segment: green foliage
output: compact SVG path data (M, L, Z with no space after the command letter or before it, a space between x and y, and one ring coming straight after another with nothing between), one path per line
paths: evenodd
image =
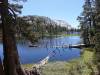
M50 19L50 18L42 16L26 16L22 17L18 17L17 19L16 32L17 36L20 34L21 36L19 37L24 37L32 42L39 40L37 39L40 38L49 37L53 37L54 35L58 35L59 33L66 32L68 29L66 27L57 25L57 23ZM18 32L19 34L17 34Z
M63 34L63 36L80 36L80 34Z
M22 10L23 6L18 4L10 4L9 6L16 12L21 13L21 8Z
M100 64L99 66L100 60L100 0L86 0L84 5L83 8L84 8L83 11L83 15L82 15L79 17L78 18L80 22L82 33L83 31L82 36L86 44L88 43L89 40L89 44L95 44L95 45L94 49L95 47L94 52L95 52L94 59L97 65L99 71L100 69ZM100 70L99 73L100 75ZM88 38L88 42L87 40Z
M95 24L94 21L94 17L95 9L94 11L95 6L94 5L94 1L92 0L86 0L84 5L83 6L83 11L81 15L81 16L78 17L78 19L80 23L81 30L81 34L83 39L83 42L86 44L93 44L93 38L91 38L95 36L95 32L94 25ZM91 41L92 41L92 42L91 43Z

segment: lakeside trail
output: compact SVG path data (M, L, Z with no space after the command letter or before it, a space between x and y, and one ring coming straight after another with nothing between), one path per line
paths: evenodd
M92 49L87 49L89 48L85 49L84 50L84 51L82 55L80 55L82 56L76 59L73 59L69 61L68 62L64 61L50 62L45 65L41 68L41 74L44 75L93 75L98 73L96 66L97 65L94 65L92 61L93 61L93 55L94 55L92 51L89 51ZM33 64L26 64L21 66L25 69L26 68L30 70L31 69L33 68L31 67L35 65Z

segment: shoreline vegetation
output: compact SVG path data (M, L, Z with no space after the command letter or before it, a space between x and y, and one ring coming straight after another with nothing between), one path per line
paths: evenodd
M64 37L69 37L76 36L80 36L80 33L69 33L71 34L65 33L60 33L56 35L57 34L46 34L48 33L44 34L43 36L41 35L31 38L34 40L32 41L28 40L28 41L29 41L33 44L37 43L39 40L40 39L49 38L49 39L61 37L63 36ZM16 37L16 41L18 42L21 41L19 42L23 41L22 42L26 40L28 39L26 39L23 37L18 38L20 37Z
M69 34L65 33L61 33L56 35L54 34L49 35L51 34L45 34L44 37L50 38L55 37L57 37L66 36L64 37L69 36L80 36L80 34L76 33L78 34L71 33Z
M76 75L94 75L98 73L96 66L97 65L94 65L93 61L94 57L92 56L94 56L93 49L91 48L84 48L82 54L81 52L81 56L78 58L67 61L62 61L50 62L45 65L41 68L41 73L44 75L71 75L69 74ZM22 64L22 67L25 69L29 69L29 70L33 68L31 67L35 65L33 64Z
M61 34L64 36L80 36L80 34Z
M36 36L37 40L41 38L43 39L44 38L51 38L64 36L66 37L67 36L80 36L80 33L69 33L71 34L67 33L63 33L55 34L49 34L47 33L43 35L38 35L37 38ZM18 38L20 37L18 37L17 36L17 40L21 40L19 39ZM22 39L23 39L23 38L22 37ZM35 39L36 38L34 38L34 39Z

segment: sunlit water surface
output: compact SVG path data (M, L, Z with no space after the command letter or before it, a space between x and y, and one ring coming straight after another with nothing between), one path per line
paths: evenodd
M47 54L50 54L50 52L54 51L54 53L52 57L51 57L49 61L66 61L70 60L74 58L80 57L80 49L72 48L73 49L69 48L61 48L61 46L66 45L72 44L76 44L80 43L81 40L79 36L71 36L67 37L68 36L64 37L61 37L49 39L46 38L41 40L37 43L35 44L40 47L29 47L29 46L28 42L24 43L24 44L21 42L20 41L17 45L18 50L21 63L24 64L35 63L39 62L39 61L49 55ZM3 60L3 53L2 48L3 50L2 43L0 43L0 55ZM53 48L56 46L60 46L60 48Z

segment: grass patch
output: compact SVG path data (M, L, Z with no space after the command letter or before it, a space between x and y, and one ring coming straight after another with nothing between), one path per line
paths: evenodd
M25 64L21 65L24 69L32 70L32 66L35 64Z
M90 62L91 61L92 63L94 53L90 51L85 51L82 56L83 62Z
M63 34L63 36L80 36L80 34Z

